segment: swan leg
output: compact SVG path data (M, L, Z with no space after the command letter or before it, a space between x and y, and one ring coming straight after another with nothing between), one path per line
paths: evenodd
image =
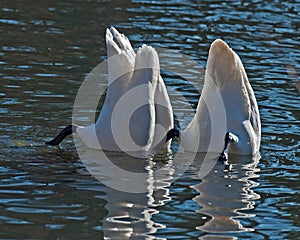
M225 135L225 139L224 148L221 154L220 155L218 160L223 162L225 163L228 159L228 152L229 144L233 142L236 143L238 142L238 137L232 133L231 132L227 132Z

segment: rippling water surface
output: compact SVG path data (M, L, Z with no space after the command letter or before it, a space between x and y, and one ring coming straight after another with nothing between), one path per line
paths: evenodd
M3 0L0 4L0 69L1 84L0 89L0 213L1 239L131 239L259 239L297 239L300 231L299 165L300 159L299 149L300 133L299 94L295 86L299 80L300 56L299 17L300 5L298 1L98 1L20 1ZM197 155L191 165L186 165L195 156L177 155L175 159L158 156L152 160L140 161L115 153L111 157L125 168L132 168L144 176L139 186L145 188L144 193L133 193L121 192L105 186L111 184L113 171L109 166L103 165L101 181L91 175L79 158L71 137L59 148L46 147L43 143L61 127L70 123L75 96L85 76L106 57L104 34L106 28L113 25L128 36L135 49L143 44L175 50L190 57L204 68L206 63L209 46L214 39L222 38L240 55L257 98L261 114L262 130L261 158L257 156L253 158L231 157L232 170L228 171L211 156ZM199 69L188 69L200 75L198 79L190 79L193 85L176 74L161 70L170 95L176 116L176 125L183 129L193 116L203 81L203 72ZM184 96L186 101L178 101L177 95ZM179 147L174 143L174 151ZM184 174L176 176L179 171Z

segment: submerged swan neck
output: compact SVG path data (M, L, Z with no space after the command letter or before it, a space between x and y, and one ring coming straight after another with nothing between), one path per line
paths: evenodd
M75 133L77 128L77 126L75 125L70 125L66 126L63 130L62 129L59 133L55 138L50 141L49 141L44 144L51 145L59 145L63 140L65 138L73 133Z

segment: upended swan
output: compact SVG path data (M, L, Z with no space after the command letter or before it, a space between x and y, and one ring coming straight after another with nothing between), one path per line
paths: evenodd
M228 153L244 155L256 154L260 149L261 132L260 117L257 102L252 88L249 82L243 65L238 55L221 39L217 39L212 44L209 51L208 60L206 68L204 85L195 115L184 131L180 132L176 129L172 129L174 135L180 136L181 144L184 150L195 152L208 152L221 153L219 159L226 161Z
M112 27L106 30L106 39L108 63L108 84L106 97L99 116L95 124L83 127L81 126L70 125L65 128L52 140L45 143L49 145L59 145L64 138L73 133L77 133L86 146L90 148L113 151L121 151L130 153L137 152L146 157L150 154L155 154L163 148L169 149L171 136L166 133L173 128L173 112L167 91L164 83L160 75L160 69L158 55L154 48L144 45L135 53L128 39L125 35L119 33L115 28Z
M220 154L219 160L226 160L228 153L243 155L253 155L259 151L261 135L260 117L257 102L255 96L240 58L225 42L220 39L215 40L212 44L209 53L205 76L205 81L200 100L194 117L185 130L181 132L173 127L173 114L169 98L163 81L159 74L159 60L154 49L145 45L135 54L128 39L123 34L119 34L116 29L112 28L106 32L108 63L108 87L106 99L96 124L85 127L70 125L64 129L52 140L46 143L50 145L58 145L68 135L76 132L88 147L99 149L117 151L121 150L158 152L163 147L169 148L169 139L174 138L180 138L180 143L184 150L194 152L212 152ZM131 103L141 102L146 103L131 116L126 113L132 108ZM128 131L128 122L130 131Z

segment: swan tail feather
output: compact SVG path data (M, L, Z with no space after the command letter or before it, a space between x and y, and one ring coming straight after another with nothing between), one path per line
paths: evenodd
M159 70L160 66L159 65L159 60L158 55L154 48L151 47L146 45L143 45L143 46L139 48L136 55L134 69L134 74L132 78L133 83L137 81L141 84L145 84L149 83L156 84L158 80L160 71Z
M135 55L134 51L128 39L124 34L120 34L115 28L111 27L111 28L106 30L106 41L108 64L108 83L110 84L117 79L122 78L121 80L122 84L127 85L130 80L134 67Z
M217 39L212 43L209 51L209 55L207 65L207 71L205 72L209 75L206 77L211 77L216 85L219 89L223 89L229 86L232 90L232 86L239 86L243 83L243 78L246 77L247 79L243 65L238 55L221 39Z

